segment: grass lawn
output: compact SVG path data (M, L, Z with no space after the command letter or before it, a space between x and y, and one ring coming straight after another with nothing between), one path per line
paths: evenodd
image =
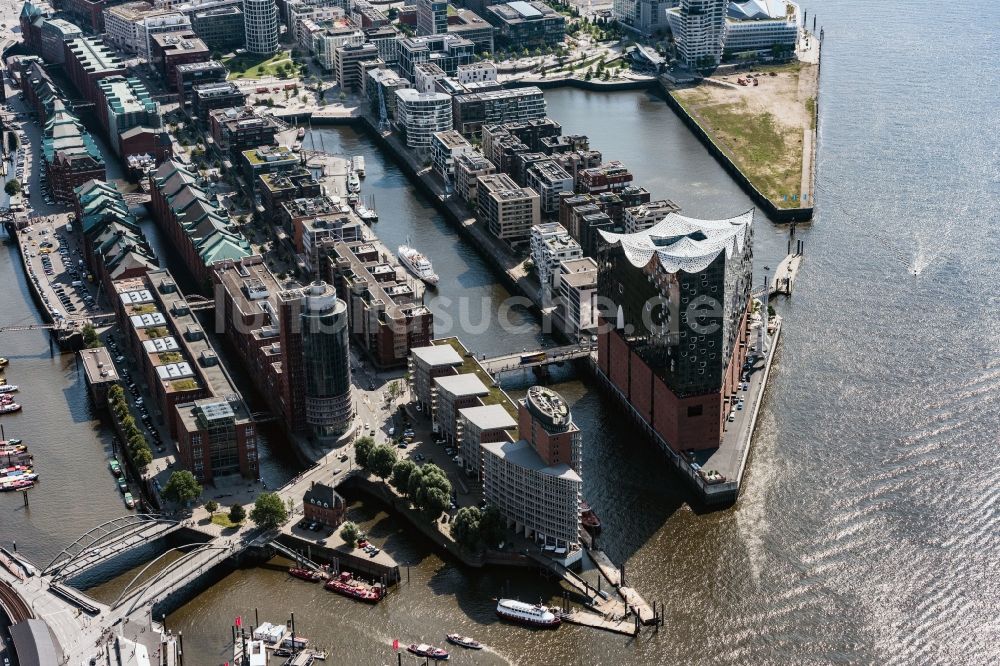
M278 77L278 66L287 63L292 63L290 51L281 51L269 57L249 54L234 55L223 59L223 64L230 70L229 79L252 79L270 76Z
M228 516L228 512L218 512L212 515L211 522L224 528L238 528L242 523L234 523L229 520Z
M700 103L697 97L689 95L677 95L677 99L692 116L708 130L718 144L722 146L740 169L760 191L778 206L782 206L782 196L798 192L801 181L802 138L800 130L780 124L771 113L753 113L747 107L745 101L738 104L726 104Z

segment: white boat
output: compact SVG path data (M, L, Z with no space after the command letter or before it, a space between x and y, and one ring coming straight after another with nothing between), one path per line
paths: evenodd
M0 405L0 414L4 414L13 413L21 410L21 405L17 403L8 403L10 404Z
M352 158L352 162L353 170L357 173L359 177L363 178L365 175L365 161L364 157L359 155Z
M561 622L561 618L546 607L539 604L532 604L510 599L499 599L496 611L497 615L503 619L528 626L539 627L557 627Z
M5 385L0 385L0 394L15 392L19 390L19 387L16 385L3 384Z
M271 622L265 622L260 625L254 629L252 636L253 639L261 640L265 639L268 635L270 631L274 626Z
M352 193L356 193L360 191L361 183L360 185L360 180L356 172L352 169L348 171L347 184L348 191Z
M421 253L415 249L405 245L398 247L397 255L403 265L418 278L430 286L436 286L439 280L438 276L434 271L431 262Z
M368 224L378 221L378 216L374 208L370 208L360 201L359 201L355 208L355 212L362 221Z

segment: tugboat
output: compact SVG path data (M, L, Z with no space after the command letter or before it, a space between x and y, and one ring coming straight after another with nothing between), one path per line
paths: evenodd
M539 604L532 604L510 599L499 599L496 612L500 618L516 623L532 627L549 628L558 627L561 623L561 618L555 614L548 608Z
M479 650L483 649L483 645L477 641L469 637L462 636L458 634L448 634L446 637L448 642L461 647L474 650Z
M434 272L431 262L421 253L415 249L406 245L402 245L398 247L397 255L401 262L410 272L429 286L434 287L438 284L439 279L438 275Z
M602 524L600 519L586 501L582 501L580 505L581 515L581 522L584 528L588 530L591 534L595 536L601 532Z
M325 584L325 588L351 598L370 603L376 603L383 597L383 591L380 585L371 585L354 579L350 572L343 571L338 578L331 579Z
M410 644L407 648L408 651L418 656L438 660L447 660L451 657L446 650L426 644Z
M322 573L303 568L293 567L289 569L289 574L297 578L310 582L316 582L322 579L323 577Z

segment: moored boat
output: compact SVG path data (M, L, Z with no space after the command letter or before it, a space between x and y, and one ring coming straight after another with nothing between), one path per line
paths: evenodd
M402 245L398 247L397 255L401 262L410 272L429 286L436 286L439 280L438 276L434 271L431 262L421 253L415 249L406 245Z
M408 651L418 656L438 660L448 660L450 656L446 650L426 644L411 644L406 647Z
M4 368L5 367L9 364L9 360L8 359L4 357L0 357L0 368Z
M307 647L309 643L309 639L301 636L286 636L281 642L281 647L293 649L303 649Z
M323 575L321 573L307 569L295 567L289 568L289 574L297 578L311 582L316 582L322 579Z
M602 528L602 524L600 519L586 501L580 502L581 520L583 527L593 534L599 534Z
M496 610L497 615L503 619L528 626L546 628L560 626L561 618L545 606L538 604L532 604L510 599L499 599Z
M0 415L14 413L19 411L23 408L21 405L15 402L11 402L9 403L0 405Z
M354 193L359 192L361 187L360 180L356 172L352 170L348 171L347 184L347 188L349 192Z
M124 492L124 502L128 509L135 509L136 502L130 492Z
M123 495L128 492L128 486L126 480L122 477L117 477L117 485L120 491Z
M483 649L483 645L470 637L462 636L458 634L448 634L446 637L448 642L464 648L476 650Z
M121 476L122 472L120 464L117 459L110 459L109 462L109 468L112 473L115 477Z
M5 440L0 440L0 449L10 446L18 446L23 444L22 440L17 438L13 438Z
M3 394L16 392L20 389L18 385L5 384L0 386L0 394Z
M352 158L352 166L354 171L362 178L365 176L365 158L359 155Z
M325 588L331 591L336 592L345 596L370 603L376 603L383 597L383 591L381 585L373 585L354 579L351 573L344 571L336 578L330 580L325 584Z

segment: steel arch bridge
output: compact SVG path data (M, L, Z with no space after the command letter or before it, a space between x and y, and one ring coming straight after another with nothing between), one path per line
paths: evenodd
M49 575L54 579L59 578L65 569L118 540L141 532L153 525L166 525L175 526L179 523L174 520L163 518L155 514L128 514L105 522L89 530L60 552L40 573L44 576Z
M231 548L226 545L207 542L205 543L191 543L169 549L150 562L132 578L111 605L111 609L116 609L124 603L131 597L135 596L125 615L131 614L147 592L166 577L181 568L187 566L201 553L212 551L228 552ZM136 585L147 571L165 557L175 551L180 552L189 551L159 571L151 578L140 585Z

